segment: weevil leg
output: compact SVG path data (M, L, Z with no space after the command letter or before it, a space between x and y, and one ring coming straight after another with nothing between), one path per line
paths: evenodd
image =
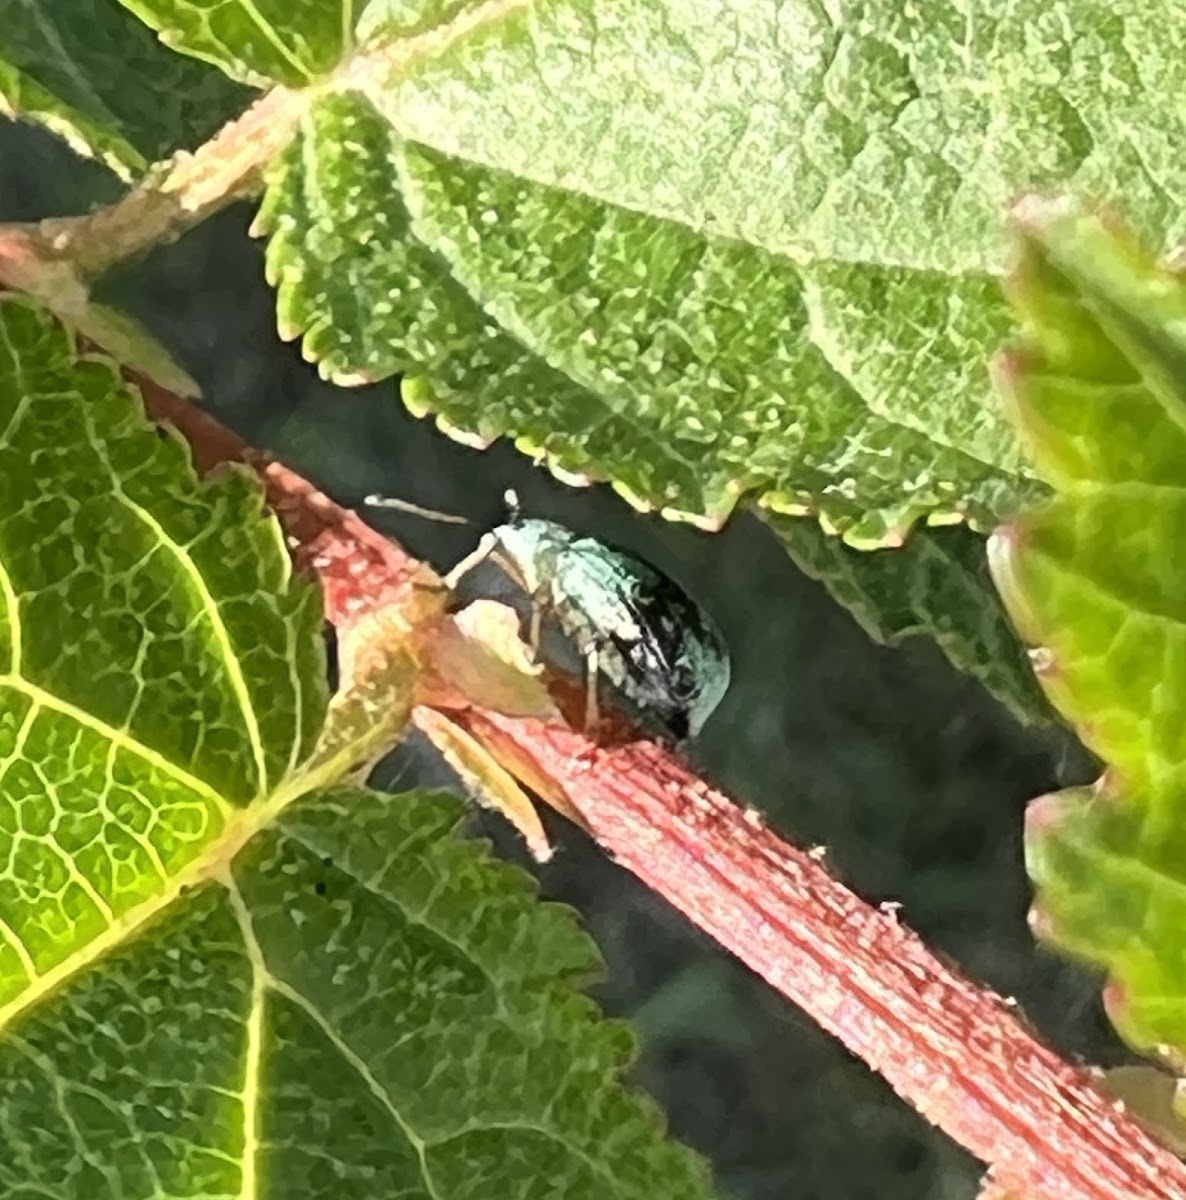
M543 615L542 605L536 597L532 595L531 600L532 605L529 629L529 644L534 658L538 658L541 638L541 631Z
M475 550L460 561L444 576L445 585L450 591L454 591L462 579L490 556L497 547L498 539L492 531L483 536Z
M593 642L584 648L586 675L586 698L584 728L585 735L594 739L600 724L598 685L599 660L597 644Z

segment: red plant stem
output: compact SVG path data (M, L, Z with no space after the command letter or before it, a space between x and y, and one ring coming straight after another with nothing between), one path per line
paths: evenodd
M891 913L871 907L829 875L821 860L780 840L753 811L742 810L697 778L660 746L642 739L607 747L560 723L510 717L471 708L449 714L501 757L560 790L602 847L882 1075L907 1102L993 1169L994 1187L1030 1200L1186 1200L1186 1166L1095 1089L1087 1073L1068 1064L1039 1042L1006 1003L945 965ZM177 426L190 440L200 467L238 458L257 468L294 544L296 560L318 571L325 585L328 616L339 628L386 604L400 604L419 565L353 514L343 510L295 474L257 453L206 415L141 379L150 413Z
M253 469L263 479L268 503L276 511L288 536L296 567L320 578L324 591L327 618L340 630L362 616L390 606L403 607L410 605L412 579L426 568L351 511L341 507L293 471L253 448L207 413L134 372L126 372L140 387L149 415L176 428L189 442L197 468L202 474L225 464L241 463Z
M740 809L651 742L637 741L618 747L594 747L568 727L470 710L459 717L466 729L560 785L599 844L878 1072L910 1105L994 1169L996 1184L1030 1200L1119 1200L1186 1196L1186 1166L1135 1126L1118 1103L1100 1096L1086 1072L1072 1067L1036 1039L1006 1002L947 967L892 912L874 909L829 875L817 857L786 844L765 826L757 813Z

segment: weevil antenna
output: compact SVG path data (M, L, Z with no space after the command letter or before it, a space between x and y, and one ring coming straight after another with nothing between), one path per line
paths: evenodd
M452 592L456 589L462 578L488 558L492 559L512 580L524 586L514 562L498 551L498 537L492 532L484 535L475 549L452 568L444 577L445 586ZM411 502L377 493L371 493L363 499L364 506L399 510L429 520L471 526L476 523L464 517L422 507ZM508 524L514 524L520 517L519 499L514 489L506 489L504 499L508 509Z
M373 493L366 496L363 501L364 505L369 507L393 509L406 512L427 519L447 523L466 525L475 524L470 520L460 515L446 513L426 508L407 501L377 493Z

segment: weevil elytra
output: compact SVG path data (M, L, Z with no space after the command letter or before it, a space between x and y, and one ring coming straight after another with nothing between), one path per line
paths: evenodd
M516 498L509 492L510 519L484 536L477 549L450 570L445 579L453 588L484 559L492 558L523 587L533 601L532 642L538 646L540 621L550 617L587 662L591 713L596 714L596 681L598 671L644 719L650 719L677 741L697 735L726 692L730 679L730 661L724 641L714 621L678 584L625 549L577 533L553 521L519 516ZM427 516L434 515L407 503L371 495L367 504L400 508Z

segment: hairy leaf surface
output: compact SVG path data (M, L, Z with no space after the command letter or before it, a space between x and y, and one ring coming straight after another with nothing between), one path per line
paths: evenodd
M597 6L570 0L541 5L370 10L351 76L370 102L336 97L315 107L272 183L258 227L271 235L268 266L280 289L280 323L332 377L349 382L403 373L408 402L471 442L507 436L569 477L610 479L633 503L716 525L744 495L782 512L815 512L855 545L892 544L919 515L1002 516L1034 490L1013 437L992 400L981 348L1003 337L1008 319L993 279L1003 260L1002 216L1009 197L1026 184L1071 180L1093 190L1121 177L1141 220L1164 236L1179 218L1171 170L1180 125L1132 68L1126 45L1162 18L1082 0L1055 16L982 2L971 12L873 3L834 18L809 0L697 6L644 2ZM1141 112L1141 149L1128 134Z

